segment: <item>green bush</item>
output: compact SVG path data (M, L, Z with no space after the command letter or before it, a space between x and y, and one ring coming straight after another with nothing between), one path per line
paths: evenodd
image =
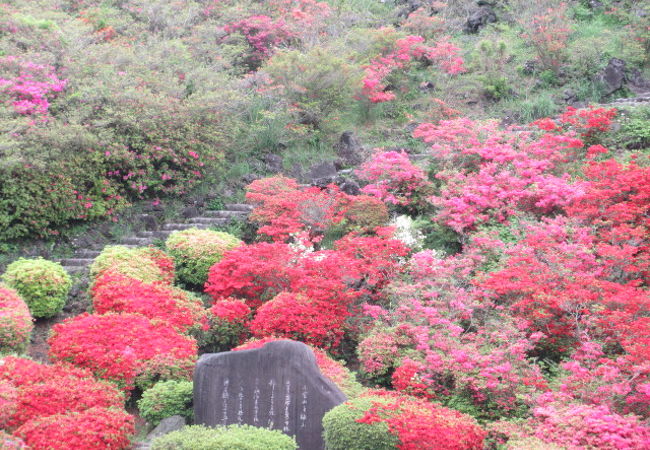
M204 426L196 425L186 427L181 430L170 433L154 440L152 444L152 450L296 450L297 446L294 439L276 430L272 430L245 425L232 425L224 427L208 428Z
M162 419L175 415L179 415L191 421L193 415L193 384L191 381L179 380L160 381L150 388L144 391L141 398L137 403L141 416L154 426L159 424Z
M33 317L38 318L45 318L54 316L61 312L66 301L72 282L70 277L60 264L40 258L34 259L27 259L21 258L9 265L2 279L8 286L16 290L21 297L25 300Z
M331 129L333 125L331 115L335 113L339 115L343 109L349 106L356 90L360 89L361 71L335 52L324 48L315 47L307 53L294 50L276 53L264 68L271 76L275 84L283 89L283 95L290 103L296 107L299 118L299 123L312 126L317 129Z
M650 107L639 107L621 113L621 117L620 122L621 126L619 131L616 135L618 141L630 149L644 149L650 147Z
M223 232L193 228L174 232L167 239L166 246L175 263L177 278L182 282L190 286L204 287L210 267L221 259L225 252L240 245L241 241L233 235Z
M173 264L170 258L163 252L152 247L133 248L117 245L115 246L106 246L93 262L90 268L90 274L93 279L106 270L110 270L125 276L139 280L146 283L161 281L169 282L173 281Z
M351 400L332 409L323 417L324 437L327 450L388 450L397 448L399 442L398 438L389 432L388 425L384 422L378 422L371 424L358 423L357 420L363 417L365 412L373 406L373 402L383 402L380 397L362 397Z

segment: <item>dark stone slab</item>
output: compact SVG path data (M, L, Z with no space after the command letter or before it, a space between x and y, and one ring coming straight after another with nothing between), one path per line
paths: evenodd
M294 341L284 340L271 342L258 349L202 355L197 364L194 376L194 403L195 423L210 426L236 424L246 424L280 430L295 437L301 450L324 450L321 421L325 413L347 399L334 383L320 373L313 351L305 344Z

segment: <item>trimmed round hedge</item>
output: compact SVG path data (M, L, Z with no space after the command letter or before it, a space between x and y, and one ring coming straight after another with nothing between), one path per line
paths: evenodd
M323 418L324 436L327 450L393 450L397 448L399 440L396 436L390 433L388 425L384 422L377 422L370 424L357 422L370 409L377 403L389 403L389 401L372 396L367 397L358 397L340 405L327 412Z
M33 321L28 306L20 297L16 291L0 283L0 354L5 353L16 353L20 354L24 352L29 344L30 336L33 326Z
M93 262L90 268L90 274L92 279L105 272L109 271L135 279L145 283L161 282L168 283L173 282L174 276L174 269L173 260L161 250L153 247L148 247L132 248L119 245L114 246L106 246Z
M169 380L156 383L155 385L143 392L142 397L137 403L141 416L148 422L153 425L157 425L165 418L175 415L179 415L191 421L193 415L193 384L191 381L179 380Z
M72 282L70 277L60 264L40 258L32 259L21 258L9 265L2 279L8 287L15 289L27 305L32 316L36 318L47 318L52 317L60 313L65 305Z
M221 260L225 252L240 245L241 241L230 233L192 228L185 230L176 231L169 236L166 242L168 252L174 260L178 280L191 286L203 287L207 280L210 267Z
M199 425L193 425L173 432L154 440L152 444L152 450L282 450L297 450L297 444L293 438L279 431L245 425L232 425L224 427L209 428Z

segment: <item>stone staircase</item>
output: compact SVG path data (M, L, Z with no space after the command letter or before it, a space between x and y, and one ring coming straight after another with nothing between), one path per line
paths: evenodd
M197 216L189 218L184 221L166 223L154 230L143 230L124 237L114 244L129 247L140 247L152 245L159 241L164 241L174 231L194 228L205 229L224 226L235 220L245 220L253 207L248 204L226 204L222 210L205 210ZM69 274L85 275L94 259L100 254L100 250L79 249L69 258L58 260Z

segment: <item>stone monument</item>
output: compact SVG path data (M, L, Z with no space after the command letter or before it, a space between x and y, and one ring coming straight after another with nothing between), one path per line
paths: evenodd
M194 375L194 403L195 423L210 426L236 424L246 424L280 430L295 437L301 450L324 450L321 421L325 413L347 399L334 383L320 373L313 351L306 345L298 341L281 340L270 342L258 349L202 355L197 364Z

